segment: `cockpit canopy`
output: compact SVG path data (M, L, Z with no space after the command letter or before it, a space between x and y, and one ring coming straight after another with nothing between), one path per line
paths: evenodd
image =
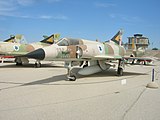
M84 42L80 39L68 38L62 38L58 43L57 41L57 45L60 46L64 46L77 45L82 45L83 43Z

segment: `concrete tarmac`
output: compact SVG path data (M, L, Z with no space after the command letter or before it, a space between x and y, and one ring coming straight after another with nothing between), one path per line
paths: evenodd
M35 68L31 65L26 65L17 67L14 63L6 63L0 64L0 120L156 120L160 119L160 89L154 89L146 88L146 85L151 81L152 77L151 73L153 68L155 69L155 80L160 86L160 62L156 61L153 66L133 65L127 65L124 71L124 76L120 77L116 76L116 69L113 69L85 77L80 77L75 81L66 81L66 74L67 70L63 68L63 64L59 62L54 62L52 66L44 64L41 68Z

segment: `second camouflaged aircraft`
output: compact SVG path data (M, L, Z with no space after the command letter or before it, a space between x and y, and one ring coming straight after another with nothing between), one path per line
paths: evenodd
M17 42L13 42L14 40L14 38L10 40L12 40L12 41L0 42L0 55L7 56L11 56L15 57L15 61L17 65L22 65L24 63L28 63L29 61L27 57L22 57L22 55L24 55L39 48L43 48L44 47L49 46L54 43L55 36L57 36L57 34L54 34L50 36L42 40L42 41L29 44ZM36 67L40 67L41 64L37 64L37 61L35 64ZM59 35L58 36L59 38Z
M138 50L135 44L135 40L132 39L132 53L129 57L125 57L126 63L137 64L142 64L146 65L147 64L151 64L153 61L153 59L145 57L142 57L145 55L146 51L146 49L142 47L139 47Z

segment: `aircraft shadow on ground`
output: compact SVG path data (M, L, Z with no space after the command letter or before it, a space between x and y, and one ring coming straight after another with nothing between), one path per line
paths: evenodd
M14 82L10 81L10 82L1 81L0 84L2 83L3 84L14 85L16 86L11 86L3 88L0 88L0 91L4 90L11 89L24 86L39 85L51 85L48 83L56 83L58 81L62 81L66 80L66 74L62 75L52 76L54 77L44 79L31 82L26 83Z
M53 77L40 80L27 83L26 83L20 86L24 86L35 85L49 85L49 83L58 82L58 81L62 81L66 80L66 73L65 75L61 75L53 76Z
M118 81L122 79L124 79L128 77L133 77L141 75L148 75L148 73L144 73L130 72L124 72L124 75L121 77L120 77L116 75L116 71L115 69L111 69L109 70L100 72L92 75L86 76L77 75L77 81L71 81L60 83L58 82L61 81L65 81L67 80L67 76L66 74L58 75L48 78L35 81L26 83L14 82L10 81L10 82L1 81L0 83L9 84L13 85L13 84L16 86L11 86L4 88L0 88L0 91L14 88L26 86L39 85L73 85L90 84L94 84L103 83L107 82ZM99 78L95 81L85 80L85 78L94 78L97 77ZM100 77L104 77L107 79L100 80ZM12 67L10 66L17 67L14 65L8 65L8 67ZM114 81L112 78L112 80L109 78L114 77ZM81 79L84 79L82 82ZM56 67L54 66L53 66L51 67Z
M89 77L109 77L113 76L113 77L117 76L117 77L121 77L122 76L118 76L116 71L115 69L110 69L112 70L103 71L92 75L86 76ZM132 72L123 72L123 76L131 76L144 75L148 75L146 73L142 73Z
M10 81L12 82L0 82L1 83L7 84L11 84L11 85L15 84L15 86L12 86L4 88L0 88L0 91L4 90L11 89L19 87L27 86L38 85L48 85L46 86L51 85L73 85L90 84L94 84L103 83L115 81L118 81L125 78L126 77L130 77L130 76L132 77L142 75L149 75L146 73L140 73L128 72L124 72L124 76L122 77L114 76L116 75L115 71L104 71L93 75L87 76L80 76L78 75L76 83L75 81L70 81L63 83L58 83L59 81L63 81L67 80L66 74L59 75L44 79L31 82L26 83L14 82ZM97 78L101 77L105 77L107 79L103 80L99 80L99 79L96 81L89 81L88 79L87 83L85 79L85 82L80 80L82 78L86 78L88 77L92 78L99 77ZM114 80L110 80L109 77L115 77L115 79ZM107 78L108 76L108 80Z
M99 77L103 77L107 78L107 77L109 78L104 81L101 81L97 80L97 82L96 81L92 82L90 81L86 83L87 82L83 83L79 83L72 81L68 81L68 83L56 83L59 81L66 81L67 79L67 78L66 74L54 76L49 78L40 80L27 83L20 85L23 86L38 85L69 85L84 84L91 84L96 83L103 82L108 82L106 81L110 82L109 77L115 77L116 80L118 80L122 78L118 76L116 76L116 71L112 70L114 71L104 71L93 75L87 76L85 76L77 75L77 81L83 78L88 78L88 77L92 78ZM128 72L124 72L124 76L123 77L137 76L142 75L149 75L146 73L140 73ZM115 81L114 79L113 81Z

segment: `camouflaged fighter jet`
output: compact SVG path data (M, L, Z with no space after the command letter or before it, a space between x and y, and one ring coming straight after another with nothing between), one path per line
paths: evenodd
M126 62L130 62L129 63L131 62L132 64L136 64L134 63L138 64L143 63L144 65L152 63L153 61L151 58L143 57L145 54L146 50L145 49L141 47L137 49L136 45L135 44L135 40L132 40L132 55L131 53L130 57L125 57Z
M54 39L57 39L59 36L59 34L54 34L44 39L39 42L34 43L30 44L23 44L18 42L14 42L14 37L13 37L9 40L8 40L5 42L0 42L0 55L7 56L14 56L15 58L16 65L22 65L24 63L28 63L29 61L27 57L22 57L22 55L24 55L39 48L42 48L46 46L49 46L54 43ZM35 64L36 67L40 67L41 64L37 64L37 61Z
M25 56L29 58L33 58L39 60L58 61L65 61L65 65L68 69L68 80L76 80L76 75L77 74L73 73L73 69L78 67L79 69L78 74L83 75L88 75L103 71L108 69L112 66L111 63L112 60L117 60L119 61L118 65L118 69L117 71L118 75L122 75L123 73L123 65L124 67L123 56L124 56L126 51L125 50L121 45L117 44L118 41L115 39L119 38L121 39L122 32L120 30L117 35L118 36L114 36L115 38L110 40L109 42L102 43L97 41L93 41L82 39L64 38L60 40L57 44L54 44L50 46L35 50L36 51L31 52L26 55Z

